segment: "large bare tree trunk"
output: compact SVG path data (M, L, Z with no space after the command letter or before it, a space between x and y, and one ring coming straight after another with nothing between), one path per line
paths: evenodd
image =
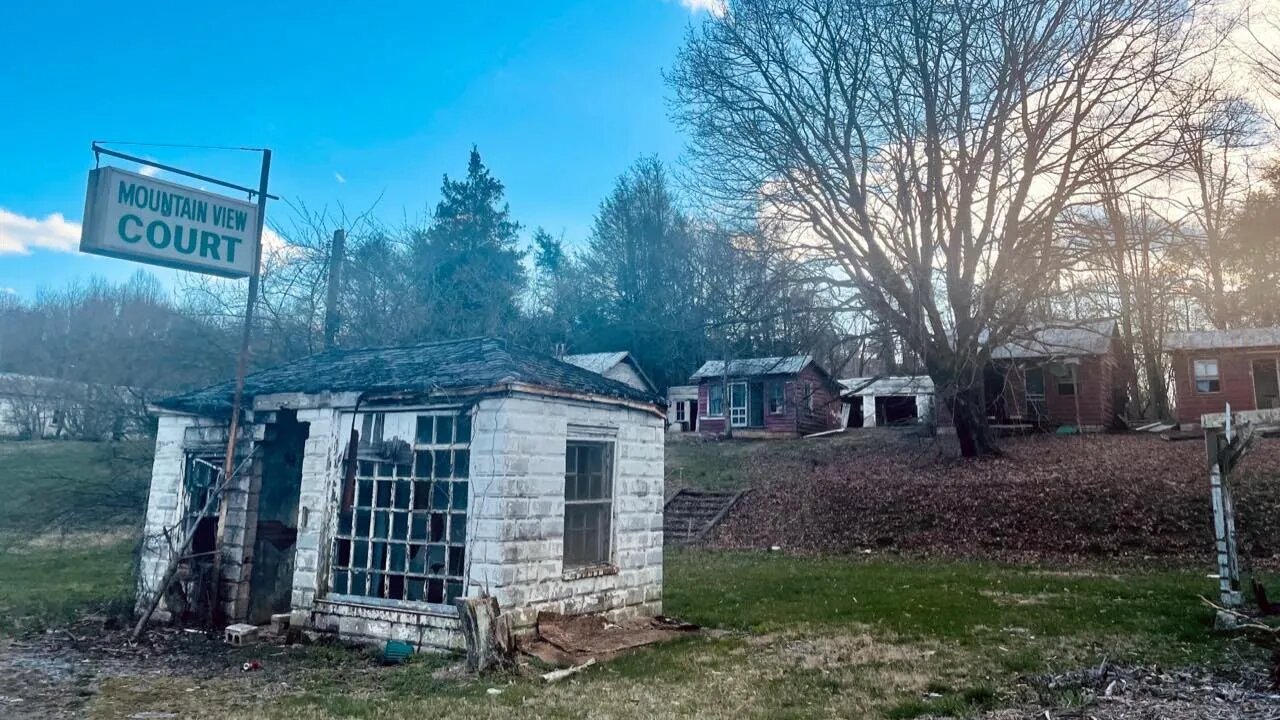
M962 455L966 457L992 456L1001 454L995 442L993 433L987 420L984 388L980 383L975 386L963 387L949 397L947 403L952 416Z

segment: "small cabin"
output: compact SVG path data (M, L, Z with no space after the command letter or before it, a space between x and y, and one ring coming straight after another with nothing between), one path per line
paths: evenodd
M1119 345L1117 326L1114 319L1032 328L1015 340L993 349L984 379L988 415L994 424L1048 428L1070 426L1082 431L1100 431L1116 426L1125 408L1126 382L1118 361Z
M668 431L673 433L694 432L698 431L698 386L694 385L670 386L667 392L667 415Z
M533 625L538 612L601 613L613 618L659 614L662 600L664 403L659 396L491 337L389 348L333 350L247 376L244 388L245 414L230 480L222 480L233 391L230 381L157 402L159 425L140 562L138 606L164 592L159 618L216 617L228 622L266 623L274 615L289 614L291 626L373 644L398 639L420 648L462 648L457 599L491 595L518 630ZM183 528L195 529L175 586L160 588Z
M1200 426L1204 415L1223 413L1228 403L1233 411L1280 411L1280 327L1183 332L1168 335L1165 345L1172 365L1177 420L1185 429Z
M707 435L726 434L726 428L737 437L792 437L839 429L841 425L842 403L839 384L810 356L796 356L737 359L727 362L718 360L708 361L692 375L691 380L698 389L697 431Z
M650 393L657 393L656 388L629 351L566 355L561 358L563 361L628 385L634 388Z

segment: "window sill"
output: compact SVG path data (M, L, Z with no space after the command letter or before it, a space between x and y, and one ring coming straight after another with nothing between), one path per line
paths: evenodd
M616 565L609 563L582 567L565 569L562 573L562 581L571 581L619 574L619 569Z

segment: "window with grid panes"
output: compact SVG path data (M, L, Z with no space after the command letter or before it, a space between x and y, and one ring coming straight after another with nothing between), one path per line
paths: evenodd
M418 415L411 462L399 464L385 461L359 460L354 488L344 489L333 548L331 590L334 594L448 605L465 593L465 557L471 428L471 416L439 413Z
M564 549L563 560L564 567L569 568L604 564L610 562L612 515L612 459L613 444L608 442L568 441L566 453Z

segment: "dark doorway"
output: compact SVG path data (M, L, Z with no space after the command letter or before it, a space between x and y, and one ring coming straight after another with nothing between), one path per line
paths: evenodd
M695 400L682 401L687 403L687 408L686 414L689 431L696 431L698 422L698 401Z
M863 398L859 396L853 396L845 401L849 408L848 417L848 428L860 428L864 427Z
M1253 359L1252 366L1256 409L1265 409L1280 408L1280 376L1277 372L1277 359Z
M267 425L265 438L261 445L261 484L257 507L256 535L253 549L248 622L255 624L269 622L271 614L289 612L291 603L304 448L309 432L309 424L297 422L295 411L278 411L276 422Z
M764 427L764 386L763 382L751 382L749 385L749 414L748 425L751 427Z
M875 399L876 405L877 425L901 425L915 423L918 419L916 402L914 396L879 396Z

